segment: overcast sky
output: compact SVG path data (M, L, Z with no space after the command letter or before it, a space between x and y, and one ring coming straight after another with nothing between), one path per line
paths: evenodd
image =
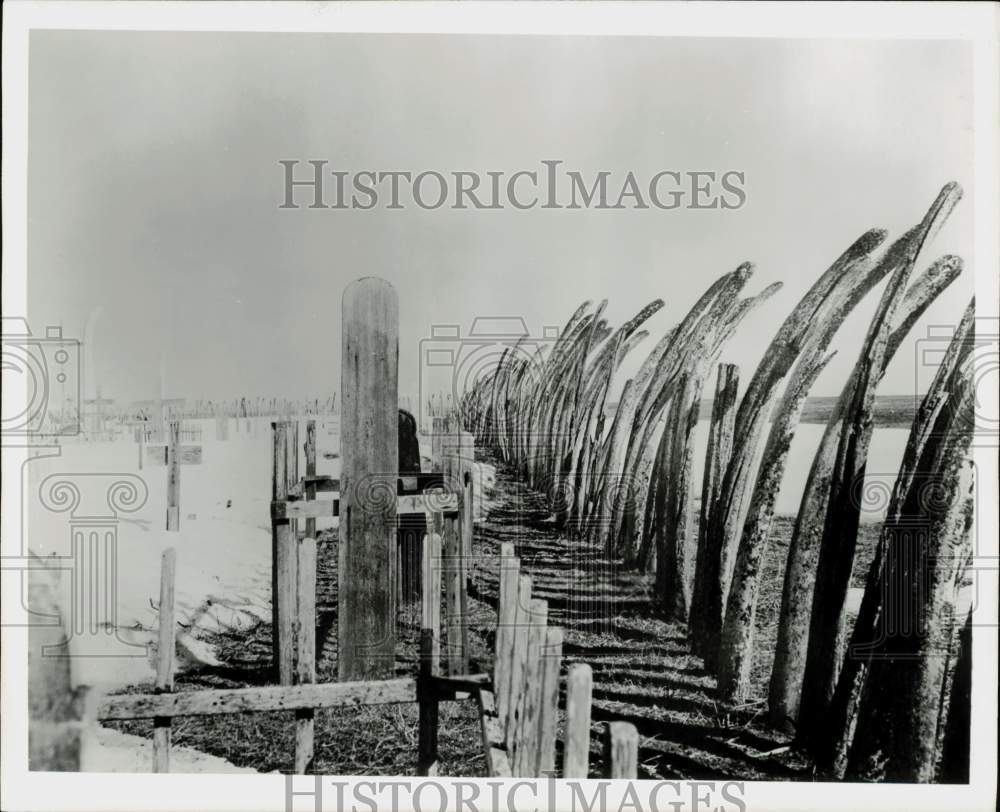
M668 305L649 325L658 338L718 276L748 259L758 267L747 294L780 279L786 287L740 329L723 355L749 372L780 322L808 286L863 230L880 225L896 236L921 217L945 181L958 180L968 194L920 264L944 253L972 254L971 59L967 45L945 42L301 34L35 32L30 36L29 315L36 334L52 323L81 339L90 320L88 394L99 380L104 395L126 400L154 396L164 367L168 396L325 395L339 389L340 301L344 287L357 276L380 275L393 283L400 297L400 383L404 393L417 389L420 341L435 323L468 325L475 316L523 316L532 332L563 322L581 300L609 298L608 315L616 325L657 296ZM282 159L323 159L341 170L534 171L548 158L580 172L743 171L748 203L738 210L387 210L283 210ZM818 382L813 394L835 394L854 363L872 296L836 340L840 353ZM969 267L913 331L957 320L973 290ZM904 344L880 392L913 392L914 347Z

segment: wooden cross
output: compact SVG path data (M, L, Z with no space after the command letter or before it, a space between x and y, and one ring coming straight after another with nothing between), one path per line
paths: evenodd
M200 465L202 460L202 446L180 445L180 421L171 421L169 425L168 442L164 445L151 445L146 447L146 460L154 465L164 465L168 466L166 531L179 531L179 523L180 465Z

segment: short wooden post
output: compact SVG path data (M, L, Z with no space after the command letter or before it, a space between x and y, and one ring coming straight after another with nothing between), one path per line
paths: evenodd
M384 280L370 277L355 281L344 291L342 307L342 410L341 423L342 463L340 502L338 620L339 625L338 672L341 680L379 679L394 674L396 633L395 570L396 560L396 497L398 473L398 299L393 287Z
M592 692L592 669L588 664L576 663L569 668L567 679L566 720L563 765L563 779L584 779L588 777L589 769L591 706Z
M315 538L307 537L299 543L297 574L298 613L296 675L298 684L313 684L316 679L315 665L316 637L316 575L317 551ZM312 768L314 755L314 709L301 709L296 711L295 759L294 769L296 774L304 774Z
M534 775L537 768L540 707L542 702L542 657L547 633L547 601L532 598L530 605L528 639L523 672L523 689L520 702L515 711L517 718L513 757L514 776L526 777Z
M434 692L433 679L435 671L434 641L432 630L426 628L421 630L420 647L420 677L418 687L418 774L424 776L434 776L438 774L438 702Z
M508 753L513 753L517 725L518 713L524 688L524 674L530 627L530 611L532 580L528 574L519 574L512 651L510 681L507 704L507 718L505 740Z
M638 756L638 733L636 728L633 724L625 722L612 722L606 723L604 743L605 778L616 779L628 779L633 780L637 778Z
M273 652L277 681L284 686L293 684L295 620L297 579L296 572L297 549L294 532L291 521L287 519L276 519L272 517L272 618ZM288 467L290 461L288 449L290 425L287 421L273 422L272 499L277 502L287 499L289 474Z
M179 523L180 477L181 473L179 452L180 436L180 421L170 421L169 426L167 448L167 498L166 531L179 531Z
M168 548L162 553L161 568L158 641L155 693L172 692L174 683L175 643L176 624L175 609L176 553L175 548ZM155 717L153 732L153 773L169 773L171 738L171 717ZM175 424L171 424L171 433Z
M138 432L138 469L143 470L145 452L146 432L146 425L144 421L139 423Z
M559 705L559 680L562 656L563 632L559 627L551 627L547 629L544 649L542 653L541 697L538 718L538 755L534 775L542 777L551 775L555 778L555 750Z
M424 537L422 548L422 628L431 632L430 654L432 675L439 675L440 653L441 575L441 536L435 533L431 533Z
M520 570L520 561L514 555L515 549L513 543L502 543L501 548L499 579L499 599L494 670L494 689L497 713L504 731L507 723L511 668L513 656L514 630L516 615L518 585Z

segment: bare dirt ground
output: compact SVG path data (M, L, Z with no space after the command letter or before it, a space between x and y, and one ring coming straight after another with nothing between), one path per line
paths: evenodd
M779 517L772 531L756 625L758 655L753 667L753 700L736 713L724 714L714 702L715 680L688 651L684 627L664 620L654 607L651 577L617 570L596 547L560 537L540 496L515 479L511 471L498 464L493 506L476 526L469 596L471 672L490 672L495 632L500 544L514 542L524 570L533 576L533 595L549 601L549 623L565 629L564 670L577 661L591 665L594 671L591 774L601 774L601 735L604 721L621 720L635 723L640 735L640 778L675 779L811 780L811 764L791 747L789 738L766 725L764 700L773 652L784 556L792 520ZM416 771L417 706L413 704L319 711L316 716L316 773L345 775L414 775ZM292 770L294 743L293 714L284 712L177 719L172 741L262 772ZM271 681L270 624L262 623L245 633L229 633L214 641L223 665L179 676L176 690L257 685ZM486 771L474 702L442 704L439 747L442 775L483 776ZM336 680L336 534L321 539L317 590L318 602L319 680ZM415 675L420 614L416 605L401 610L396 675ZM875 533L865 527L854 584L860 585ZM151 722L116 724L125 732L151 737Z

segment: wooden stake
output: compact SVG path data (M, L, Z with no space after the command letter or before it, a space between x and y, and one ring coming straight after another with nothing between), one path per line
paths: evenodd
M175 548L168 548L162 553L161 570L157 667L155 688L158 693L172 693L174 681L175 637L176 628L175 605L176 553ZM153 773L169 773L171 738L171 717L155 717L153 735ZM174 433L173 428L178 424L171 423L171 437Z
M422 547L422 629L428 630L431 634L430 661L431 659L430 673L435 676L440 672L440 649L441 577L441 536L435 533L425 536Z
M499 581L500 589L494 670L494 687L497 713L504 731L507 723L511 668L513 656L514 626L516 618L517 596L519 577L519 559L514 556L514 545L510 543L502 543L501 551Z
M291 521L286 518L276 518L272 515L272 562L273 654L277 679L280 685L289 685L293 684L296 595L297 584L296 569L297 548ZM290 426L287 421L272 423L273 436L272 499L277 500L287 499L289 474L288 466L290 461L288 449Z
M169 426L169 432L167 446L167 501L166 530L174 532L179 531L180 467L179 449L180 425L179 421L170 421Z
M546 637L547 615L547 602L540 599L532 599L530 606L528 637L524 668L523 691L517 710L517 728L513 752L515 776L533 776L537 770L538 753L539 719L542 700L542 658Z
M297 575L298 618L296 675L298 684L310 684L315 682L316 620L316 575L317 553L315 538L308 537L299 543ZM305 774L312 768L314 756L314 711L310 709L296 710L295 759L295 774Z
M542 654L541 702L539 709L538 734L538 752L537 765L533 774L540 777L555 776L555 749L559 704L559 679L562 656L563 632L561 628L551 627L547 629L544 652Z
M374 679L394 674L396 627L395 581L396 547L396 491L398 472L398 300L393 287L383 280L370 277L353 282L343 294L342 319L342 463L340 504L338 617L339 625L338 673L341 680Z
M432 679L436 661L434 657L434 638L431 630L426 628L421 630L420 649L420 680L418 686L419 720L418 727L418 774L424 776L433 776L438 774L438 704L430 684Z
M524 672L528 645L532 580L528 574L519 574L515 616L510 677L510 683L507 702L506 745L508 753L512 753L517 729L518 710L524 689Z
M636 728L633 724L625 722L611 722L606 724L604 746L604 755L606 778L615 779L628 779L633 780L637 778L638 755L638 733Z
M588 664L576 663L569 668L567 679L566 724L563 764L563 779L584 779L588 777L589 769L591 703L592 695L592 669Z

